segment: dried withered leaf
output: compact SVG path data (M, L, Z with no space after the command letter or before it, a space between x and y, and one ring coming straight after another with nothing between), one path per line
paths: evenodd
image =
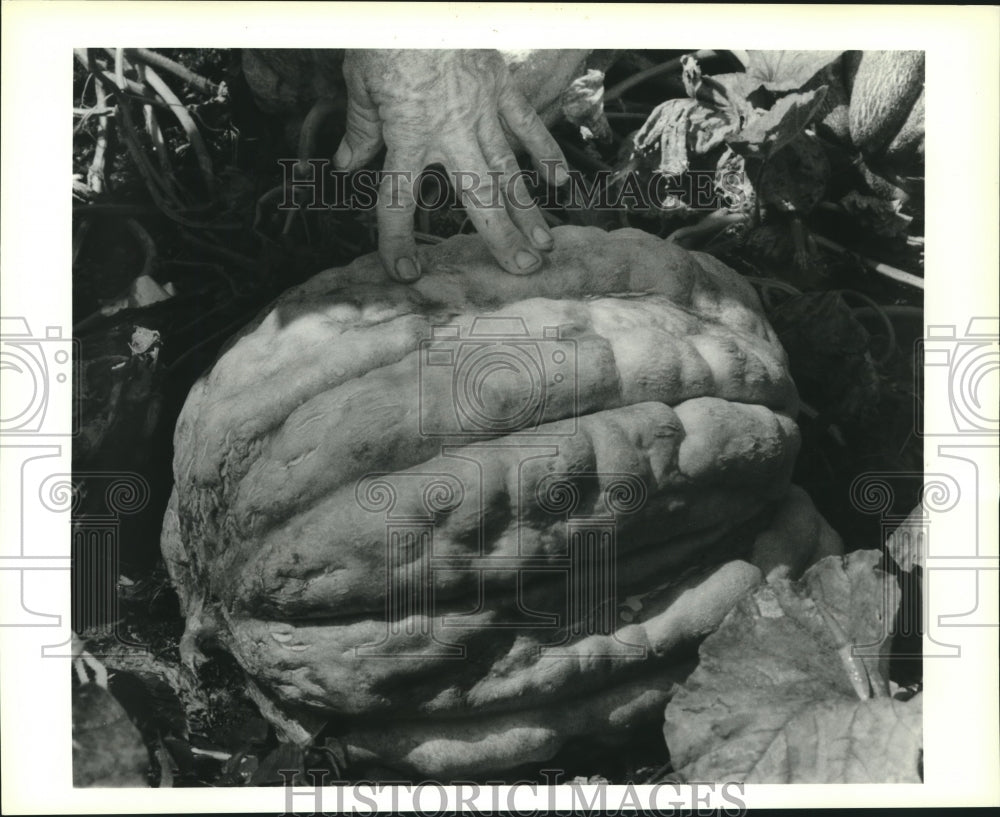
M582 128L586 128L598 141L606 142L612 138L612 132L604 112L604 73L595 69L589 69L584 75L574 80L563 92L560 98L562 112L569 122Z
M916 506L903 523L890 534L886 541L886 551L900 569L907 573L913 571L914 567L924 568L927 554L927 513L922 503Z
M680 175L688 170L688 158L687 137L691 113L697 108L698 103L691 99L671 99L655 108L634 138L634 143L638 152L646 152L659 145L660 157L659 172L665 175Z

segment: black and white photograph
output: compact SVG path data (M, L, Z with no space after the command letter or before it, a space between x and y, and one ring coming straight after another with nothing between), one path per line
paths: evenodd
M475 809L551 808L667 813L709 805L743 812L777 785L815 804L822 783L876 805L965 800L941 789L942 727L980 700L970 769L969 803L997 803L996 668L998 382L996 72L998 8L939 10L993 32L980 77L944 68L954 45L924 20L910 36L873 36L897 10L876 6L868 32L811 35L806 6L787 7L803 43L713 21L654 34L671 16L666 6L627 6L631 35L601 30L585 7L564 7L564 29L516 37L527 7L495 9L503 37L455 29L446 5L428 4L423 19L395 4L306 4L268 33L274 4L249 4L246 32L219 37L219 21L240 19L236 4L220 4L199 35L196 4L178 4L191 29L107 25L21 49L62 72L52 118L60 155L41 142L30 161L57 167L17 202L4 185L4 225L21 265L4 260L2 439L4 522L4 766L28 717L11 703L33 662L53 677L65 716L43 730L67 798L141 810L354 811ZM4 175L15 164L33 113L26 90L4 105ZM25 245L45 254L45 224L65 239L48 273L24 268ZM979 679L972 693L943 688L940 672ZM959 188L981 157L980 190ZM36 812L27 788L8 813ZM58 609L44 600L49 580L61 587ZM52 706L40 686L29 708ZM981 113L959 101L983 97Z

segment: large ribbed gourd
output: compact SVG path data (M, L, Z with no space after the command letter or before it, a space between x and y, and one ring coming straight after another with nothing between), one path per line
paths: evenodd
M184 648L189 658L209 639L232 653L247 672L263 709L292 739L308 740L307 724L335 717L351 757L441 779L494 772L549 758L570 737L620 740L645 723L659 729L663 704L691 666L698 642L718 624L740 594L774 571L795 571L840 543L790 479L798 448L797 397L782 349L749 283L718 261L635 230L555 229L555 247L542 272L521 278L501 272L478 237L461 236L420 251L424 276L412 286L391 282L373 255L319 275L286 293L236 337L192 390L175 431L174 487L161 544L188 620Z

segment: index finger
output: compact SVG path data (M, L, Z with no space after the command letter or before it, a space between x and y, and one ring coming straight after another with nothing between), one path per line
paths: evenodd
M491 169L477 141L469 134L451 134L444 151L449 160L445 163L451 172L461 170L467 172L471 185L457 184L457 189L468 216L493 256L507 272L521 275L534 273L541 265L542 259L511 219L505 206L500 179L490 173ZM497 173L502 177L502 170Z

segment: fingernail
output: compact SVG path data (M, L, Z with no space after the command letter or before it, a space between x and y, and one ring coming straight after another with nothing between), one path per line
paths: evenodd
M335 154L334 159L334 164L337 169L345 169L350 163L352 156L352 150L346 141L342 141Z
M417 280L420 276L420 271L418 266L410 258L402 257L396 261L395 268L396 272L400 279L407 282Z
M526 250L519 250L515 256L515 261L518 267L523 270L527 270L536 265L540 262L540 258Z
M569 176L567 171L562 164L556 166L554 174L556 186L560 186L569 181Z
M536 226L532 232L532 237L535 244L547 248L551 247L553 240L552 235L544 228L540 226Z

